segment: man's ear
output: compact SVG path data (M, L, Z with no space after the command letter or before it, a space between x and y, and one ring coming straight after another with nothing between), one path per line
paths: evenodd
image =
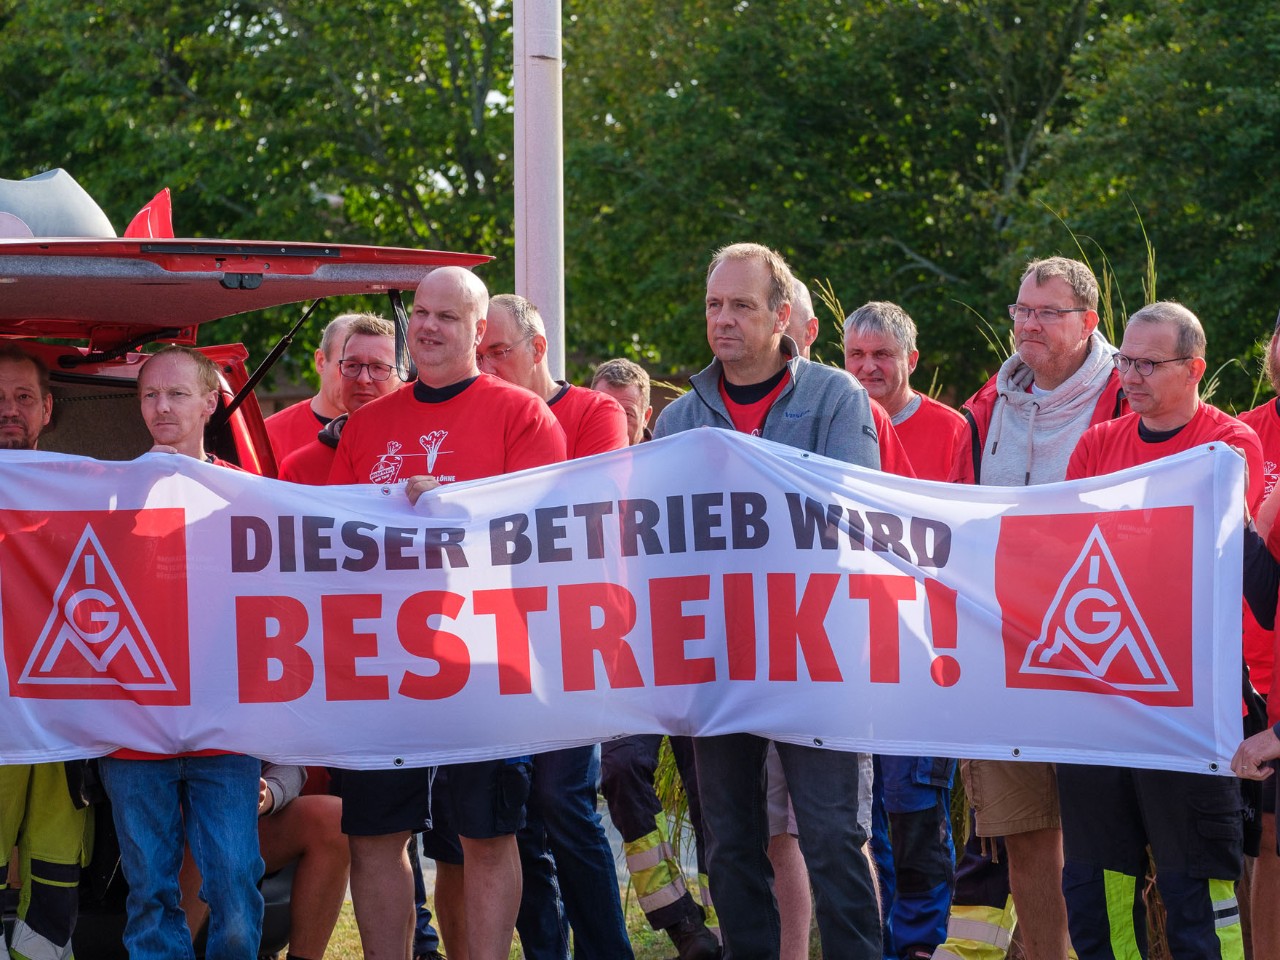
M546 337L541 334L535 334L532 339L531 343L533 351L533 357L535 365L540 362L546 354L548 342Z
M785 332L791 313L791 304L788 302L783 302L779 307L776 313L775 321L775 333Z
M910 353L907 358L907 362L909 373L914 373L918 364L919 352L920 351L916 350Z
M1200 382L1207 368L1207 363L1205 359L1201 357L1194 357L1187 361L1188 376L1191 382L1197 384Z
M478 349L483 339L487 326L487 318L481 317L477 320L474 347Z
M817 317L811 317L805 326L805 335L808 343L801 345L807 347L811 346L816 341L819 331L819 321Z
M1087 310L1084 315L1084 327L1086 339L1095 331L1099 323L1099 316L1096 310Z

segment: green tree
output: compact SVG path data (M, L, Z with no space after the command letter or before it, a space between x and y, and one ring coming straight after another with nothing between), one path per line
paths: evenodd
M1265 3L1155 0L1127 16L1111 18L1076 61L1070 95L1077 107L1072 123L1055 133L1032 174L1039 183L1033 195L1045 205L1009 231L1018 251L1033 249L1065 235L1058 216L1109 258L1131 311L1140 305L1147 232L1158 264L1157 297L1181 300L1203 320L1209 340L1210 370L1226 363L1214 402L1243 409L1253 402L1258 340L1270 335L1280 300L1280 187L1271 173L1280 139L1280 9Z
M111 4L4 0L0 17L0 169L11 178L64 166L98 199L120 230L160 186L173 189L177 232L183 235L389 244L481 251L501 256L512 246L510 3L463 0L355 0L333 5L233 1L208 7L168 0L115 0ZM284 328L230 319L213 336L244 339L256 356ZM485 271L496 287L511 284L509 256Z
M715 246L738 239L756 239L782 249L802 278L828 277L847 308L869 299L894 299L906 306L920 325L926 367L938 367L962 392L994 362L966 306L1000 317L1013 283L1005 263L1005 230L1028 199L1030 170L1049 131L1066 122L1072 108L1065 98L1071 59L1100 23L1099 7L1084 0L1068 3L796 0L725 5L699 0L671 3L599 1L571 6L566 95L571 321L585 327L589 353L627 353L669 370L698 364L707 354L698 323L703 267Z

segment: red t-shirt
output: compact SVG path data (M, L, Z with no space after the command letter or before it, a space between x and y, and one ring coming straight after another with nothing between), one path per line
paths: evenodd
M1263 462L1261 445L1255 432L1239 420L1210 405L1201 402L1195 415L1175 436L1160 442L1145 442L1138 434L1139 413L1134 413L1089 428L1081 438L1071 457L1065 479L1070 480L1101 475L1149 462L1211 442L1223 442L1245 451L1248 473L1247 500L1252 513L1261 501Z
M548 401L550 409L562 428L566 439L567 460L627 447L629 443L628 426L625 413L614 398L604 393L564 383L559 392Z
M878 401L869 398L875 427L877 433L880 458L880 469L884 472L913 478L918 476L913 464L888 413Z
M1065 479L1070 480L1102 475L1154 461L1211 442L1223 442L1245 451L1248 473L1247 501L1251 511L1255 511L1261 499L1262 481L1262 451L1257 435L1239 420L1210 405L1201 402L1195 415L1176 435L1161 442L1145 442L1138 433L1140 414L1134 413L1090 427L1082 436L1069 461Z
M968 442L969 431L965 418L955 410L923 394L918 394L921 403L906 420L894 425L898 438L906 452L917 476L921 479L947 481L962 446Z
M785 369L779 381L766 395L751 403L739 403L732 400L722 375L719 385L720 394L737 432L741 432L755 436L760 436L769 411L791 379L789 369Z
M278 479L308 485L322 485L326 484L336 452L335 448L317 439L313 439L310 443L306 444L287 456L279 465Z
M1277 408L1277 400L1273 399L1253 409L1240 414L1238 419L1250 427L1257 435L1262 446L1263 460L1263 498L1269 495L1280 477L1280 412Z
M481 479L565 460L564 433L545 403L531 392L482 373L447 400L423 400L434 392L414 382L365 405L348 417L327 482L335 484L371 483L392 484L416 475L431 475L443 483Z
M329 422L319 416L310 408L311 398L307 398L272 415L264 421L270 443L277 463L281 463L289 454L309 443L315 441L320 430Z
M1277 401L1273 399L1240 415L1239 419L1254 430L1260 440L1263 456L1263 498L1269 495L1275 486L1280 472L1280 413L1277 409ZM1250 669L1250 678L1254 688L1265 695L1269 693L1274 673L1276 631L1267 630L1259 625L1246 604L1244 612L1243 631L1244 655ZM1280 697L1271 709L1280 721Z

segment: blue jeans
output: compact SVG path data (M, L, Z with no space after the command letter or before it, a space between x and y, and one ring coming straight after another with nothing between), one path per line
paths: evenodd
M414 883L415 915L415 924L413 956L422 956L440 948L439 937L432 925L432 914L426 905L427 896L421 863L422 849L420 836L416 833L411 836L409 853Z
M180 903L179 873L184 853L184 834L203 879L200 895L210 906L206 960L243 960L257 955L261 938L263 899L256 885L264 873L258 846L257 813L260 761L244 755L222 755L149 760L103 759L100 763L101 778L111 800L125 877L129 886L125 943L132 960L194 960L191 938Z
M694 739L704 826L708 837L710 882L725 944L725 960L772 960L780 953L780 923L772 888L772 871L766 852L769 836L765 797L765 756L769 740L745 733ZM809 870L824 958L831 960L881 960L880 917L864 847L868 834L858 820L860 755L780 742L776 743L796 816L800 845Z
M596 805L600 763L599 747L590 745L534 755L531 791L526 812L526 825L517 833L524 885L517 925L525 955L530 960L565 960L570 956L568 929L572 928L575 960L624 960L633 956L622 912L616 868Z

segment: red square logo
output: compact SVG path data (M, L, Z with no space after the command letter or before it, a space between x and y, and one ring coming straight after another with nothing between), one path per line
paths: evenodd
M1189 506L1134 511L1002 518L995 566L996 592L1002 615L1007 687L1059 689L1128 697L1146 705L1187 706L1193 704L1191 607L1193 511Z
M184 510L176 508L53 513L0 510L0 613L9 692L13 698L131 700L142 704L185 705L190 702L186 559Z

